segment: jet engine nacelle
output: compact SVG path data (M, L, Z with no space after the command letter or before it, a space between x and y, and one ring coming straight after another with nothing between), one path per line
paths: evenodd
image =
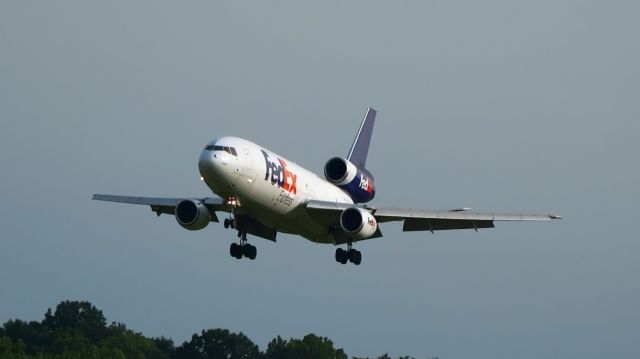
M359 169L352 163L344 158L334 157L326 162L324 170L326 179L347 192L355 203L365 203L373 199L375 195L375 191L373 179L363 171Z
M340 224L343 230L350 236L359 240L369 238L375 234L377 230L377 222L374 216L366 210L358 207L352 207L344 210L340 216Z
M178 223L184 228L190 230L199 230L205 228L210 221L210 214L208 209L202 202L194 200L183 200L178 203L175 209L175 217Z

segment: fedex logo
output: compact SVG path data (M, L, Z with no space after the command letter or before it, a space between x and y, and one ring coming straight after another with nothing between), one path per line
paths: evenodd
M373 187L369 178L364 175L361 175L360 184L359 182L359 187L367 192L371 193L373 189Z
M271 161L269 156L262 148L261 151L265 159L266 171L264 181L270 181L272 185L276 185L284 190L294 194L297 194L296 180L297 182L297 175L287 169L287 166L285 161L279 158L278 157L277 162Z

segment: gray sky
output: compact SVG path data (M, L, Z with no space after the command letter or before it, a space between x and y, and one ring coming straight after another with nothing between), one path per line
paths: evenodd
M64 299L85 299L103 309L109 320L121 321L147 335L172 337L179 343L203 328L221 327L246 333L263 349L273 336L300 337L310 332L330 337L351 355L404 354L450 358L560 358L639 357L640 245L638 239L640 94L640 4L635 1L432 1L228 2L176 2L0 1L0 162L3 168L0 189L0 322L10 318L41 319L45 310ZM277 244L253 238L259 254L255 262L230 258L227 247L235 235L216 224L198 232L184 231L170 215L157 218L148 208L90 201L94 192L159 196L206 196L209 192L200 181L196 163L200 149L212 138L224 135L244 136L319 173L328 157L345 154L368 105L379 110L368 166L378 179L376 204L428 208L472 207L477 210L557 212L567 219L552 223L498 224L494 230L403 234L398 223L383 226L384 239L359 243L364 258L361 267L336 265L333 245L317 245L295 236L281 235Z

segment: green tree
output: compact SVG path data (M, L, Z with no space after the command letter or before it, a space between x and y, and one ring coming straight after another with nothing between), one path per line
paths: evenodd
M25 353L31 355L41 352L45 352L49 350L51 343L51 336L49 330L40 323L35 321L27 322L17 319L19 320L10 320L5 323L3 327L4 335L9 338L15 343L19 341L23 343Z
M216 359L220 358L231 359L255 359L259 358L260 353L257 346L247 337L242 333L231 333L225 329L212 329L208 330L204 330L199 334L194 334L190 341L184 343L176 349L173 359Z
M22 359L26 358L25 350L24 346L21 341L14 343L9 337L5 336L0 331L0 359Z
M0 359L10 358L64 359L99 358L120 359L137 358L166 359L170 357L174 350L173 342L169 339L163 338L149 339L126 328L124 324L114 323L107 328L105 318L101 312L88 302L63 301L56 308L54 313L50 308L46 313L42 322L26 322L19 320L9 320L0 329Z
M308 334L301 340L293 339L289 342L297 358L320 359L348 359L343 349L335 349L331 340L326 337L319 337L313 334Z
M102 312L95 307L90 303L86 301L64 301L57 305L54 315L50 309L46 312L43 324L52 331L60 329L77 329L85 336L94 343L103 338L107 331L106 320Z
M0 359L81 359L88 358L103 359L221 359L348 359L343 348L335 348L330 338L309 334L301 339L293 338L286 340L278 336L269 343L264 353L243 333L232 333L224 329L210 329L194 334L190 340L177 347L171 339L164 337L150 338L126 328L124 324L114 322L107 327L103 313L87 301L64 301L56 306L55 313L49 308L41 322L16 320L9 320L0 327ZM376 359L391 359L387 353ZM410 355L398 359L413 359Z
M169 356L165 354L157 348L153 340L147 338L141 334L127 329L125 325L120 323L114 323L109 326L106 335L98 344L102 351L109 349L116 349L120 352L127 358L146 359L165 359Z
M288 341L285 340L278 335L278 336L271 341L268 345L264 356L268 359L288 359Z
M319 359L346 359L348 358L343 349L335 349L332 341L325 337L320 337L313 334L308 334L302 339L292 339L287 342L279 336L269 343L264 356L268 359L294 359L298 358Z
M166 357L170 357L173 353L175 350L175 346L173 340L169 338L163 336L161 337L152 338L151 340L159 351L163 353Z
M45 352L61 354L64 353L79 353L88 354L92 352L94 345L80 330L73 328L62 328L54 331L52 335L52 344L49 350L43 350L37 352Z

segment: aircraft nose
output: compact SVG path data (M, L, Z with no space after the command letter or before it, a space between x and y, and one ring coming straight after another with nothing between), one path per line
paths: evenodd
M229 163L229 157L223 152L212 150L212 146L208 146L201 152L198 165L200 173L205 180L225 177L229 169L228 167Z
M198 163L199 171L202 177L206 179L211 177L215 174L216 170L216 160L212 151L206 149L201 152Z

